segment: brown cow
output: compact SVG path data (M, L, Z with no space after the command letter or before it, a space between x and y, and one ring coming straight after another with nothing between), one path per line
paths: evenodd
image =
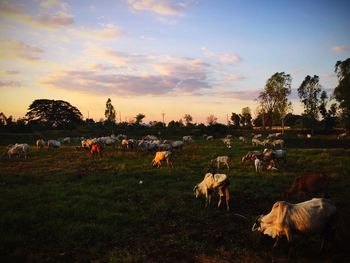
M91 157L92 156L95 154L97 154L100 158L102 154L102 146L99 144L93 144L92 143L91 148L89 152Z
M301 197L300 196L305 194L308 193L317 193L324 192L326 189L328 185L330 178L322 173L318 173L320 174L315 174L304 176L299 176L295 178L293 183L289 189L282 193L282 198L284 199L288 199L292 196L297 195L299 199Z

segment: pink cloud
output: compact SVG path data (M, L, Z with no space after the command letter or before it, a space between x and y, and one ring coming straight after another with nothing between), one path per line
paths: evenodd
M348 51L349 51L349 47L347 46L336 46L331 49L334 53L342 53Z
M4 57L13 57L20 58L28 60L39 60L41 55L45 52L41 48L34 46L28 44L21 41L5 40L0 40L0 43L3 48L0 52L0 54Z

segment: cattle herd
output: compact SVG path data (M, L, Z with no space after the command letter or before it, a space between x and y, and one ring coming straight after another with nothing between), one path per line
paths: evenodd
M258 216L251 231L257 231L270 236L276 240L275 247L284 235L290 243L296 234L318 234L322 236L322 244L321 249L325 248L333 232L336 209L335 205L327 198L314 198L307 201L295 204L284 201L279 201L273 204L271 211L267 214ZM173 151L182 151L183 145L196 143L192 136L185 136L180 140L161 140L154 136L148 135L139 140L129 138L124 134L93 138L72 138L68 137L58 140L50 140L46 142L42 139L38 139L35 143L37 150L46 146L49 149L58 149L63 144L75 142L80 142L76 150L86 150L92 158L95 154L101 158L104 147L111 147L115 149L146 152L155 152L155 156L151 162L152 167L161 168L164 161L169 168L173 167ZM253 146L263 146L264 150L248 151L241 159L241 165L252 161L256 172L266 171L277 172L281 162L287 162L287 152L284 148L284 140L281 133L269 134L264 140L262 134L253 134L251 139L243 136L236 137L240 141L246 143L250 140ZM228 171L230 167L230 157L223 155L209 160L211 172L206 173L202 181L195 185L193 190L196 197L205 196L206 206L210 203L213 193L217 193L219 199L218 208L225 201L227 212L230 208L230 195L229 191L230 179L226 174L215 172L223 165ZM299 198L307 193L319 193L325 192L329 179L325 174L312 174L310 175L296 177L289 189L282 193L282 200L288 200L292 195ZM7 146L7 157L27 158L30 146L26 144L16 144ZM232 148L233 142L232 134L221 139L224 147ZM213 136L203 135L203 139L208 141L213 140ZM338 139L344 138L347 134L339 134Z

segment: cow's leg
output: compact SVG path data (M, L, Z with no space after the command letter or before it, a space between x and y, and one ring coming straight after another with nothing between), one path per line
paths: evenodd
M230 196L228 186L225 190L225 194L226 202L227 211L231 210L230 209L229 204Z

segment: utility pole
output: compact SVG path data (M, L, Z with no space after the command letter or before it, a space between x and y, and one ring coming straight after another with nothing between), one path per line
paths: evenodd
M122 122L121 119L121 112L119 110L119 122L121 123Z
M162 112L162 119L164 126L165 124L165 114L166 113Z
M89 110L88 112L88 120L89 118Z

